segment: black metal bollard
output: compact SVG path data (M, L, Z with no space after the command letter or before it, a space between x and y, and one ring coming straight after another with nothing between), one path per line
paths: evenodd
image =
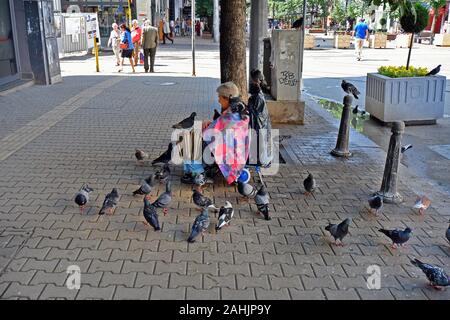
M383 197L383 201L387 203L401 203L403 200L402 196L397 192L398 168L400 160L401 141L402 135L404 131L405 126L404 122L400 121L395 121L392 126L392 134L390 139L389 148L387 154L385 168L382 182L381 189L377 194Z
M349 122L352 102L353 98L349 95L344 96L343 104L344 104L341 118L338 136L336 146L331 152L331 155L338 157L349 157L352 155L349 149Z

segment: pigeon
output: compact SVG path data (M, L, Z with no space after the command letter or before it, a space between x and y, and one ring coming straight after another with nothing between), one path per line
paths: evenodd
M212 180L207 178L204 173L199 173L194 176L194 184L199 187L200 192L202 192L202 187L206 184L210 184L214 182Z
M135 156L138 162L143 164L144 159L148 159L149 158L149 154L144 151L140 149L136 148L135 151Z
M370 205L370 210L368 211L373 212L374 210L376 215L380 209L381 211L381 209L383 205L383 199L382 197L378 195L374 195L368 199L369 207Z
M226 200L226 204L219 209L218 220L215 229L217 231L230 224L231 219L232 219L234 214L234 210L230 202Z
M446 232L446 237L449 242L450 242L450 224L449 226ZM450 223L450 221L448 222Z
M155 178L155 174L153 174L143 181L139 189L133 191L133 195L148 195L151 193L152 189L154 186Z
M168 210L169 209L167 209L172 199L171 186L171 182L169 179L166 184L166 191L159 196L152 204L154 207L159 208L163 208L164 215L166 215Z
M143 214L146 221L146 222L143 223L146 225L151 225L154 229L156 231L160 230L160 228L157 211L156 207L153 206L147 197L144 197L144 205Z
M192 226L191 232L189 238L186 240L190 243L191 243L195 242L195 238L201 233L203 236L203 234L208 228L210 223L208 214L208 210L205 208L203 208L202 212L196 217L194 222Z
M171 142L168 146L168 149L162 154L159 157L152 161L152 165L159 164L157 163L162 163L167 164L170 160L171 162L172 154L173 145Z
M343 246L342 240L348 233L349 225L351 222L351 218L347 218L339 224L333 224L329 223L329 225L325 227L325 230L330 232L330 233L334 238L335 239L334 244L336 245L340 245ZM339 244L337 242L337 240L339 240Z
M75 203L79 206L81 214L82 213L83 213L85 205L89 202L89 194L94 190L91 188L86 184L82 186L77 194L76 193L75 199Z
M342 80L341 86L345 93L351 94L356 98L354 99L358 99L358 95L360 94L359 90L352 84L349 82L344 81L346 80Z
M254 198L256 195L258 190L252 185L250 184L239 181L238 183L238 187L237 187L239 194L240 194L247 199L252 198Z
M408 150L412 148L414 146L411 144L407 144L409 145L402 146L401 149L401 153L403 153Z
M416 200L415 204L414 204L413 208L418 209L420 214L423 214L426 209L430 206L431 202L431 201L428 197L424 196L420 197L420 195Z
M410 238L412 231L408 226L404 231L396 229L395 230L379 229L378 231L384 234L392 240L393 244L392 243L392 248L395 249L400 245L404 246L405 244Z
M214 109L213 121L214 120L218 119L221 115L220 112L216 109Z
M352 111L353 114L357 114L358 112L358 105L356 105L354 109Z
M310 172L309 174L305 180L303 181L303 185L305 189L305 195L309 195L310 194L314 191L316 187L316 183L314 178L312 174Z
M255 197L255 202L259 211L257 212L263 215L265 220L271 220L270 216L269 215L269 196L264 185L258 190L258 191Z
M363 117L366 113L366 111L362 110L361 113L361 114Z
M193 193L192 197L194 204L203 209L213 208L215 210L219 210L219 209L215 207L211 199L203 195L202 193L195 189L193 189Z
M172 128L177 129L187 129L191 128L194 124L194 121L196 116L196 112L193 112L189 117L184 119L178 123L172 126Z
M440 72L441 64L440 64L435 68L433 69L424 76L429 76L438 74Z
M164 164L163 168L161 171L157 171L155 174L155 178L159 180L161 184L162 183L166 183L170 177L171 172L170 169L169 165L167 163L165 164Z
M101 215L106 214L104 213L112 214L116 207L117 207L119 199L119 194L117 189L113 188L111 192L107 194L103 203L102 207L99 212L98 214Z
M441 290L445 287L450 285L450 280L448 276L442 268L431 264L424 263L417 259L413 259L415 260L410 260L413 265L420 268L430 282L431 287L432 285L436 290Z

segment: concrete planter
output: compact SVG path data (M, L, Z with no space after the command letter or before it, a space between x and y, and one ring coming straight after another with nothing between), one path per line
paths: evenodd
M433 44L437 46L441 46L448 47L450 46L450 34L435 34L434 40Z
M435 124L436 120L443 117L444 113L446 77L438 75L437 76L402 78L391 78L375 73L370 73L367 75L366 88L366 100L365 109L374 117L384 122L403 121L407 124Z
M305 34L304 45L304 49L313 49L315 45L315 36L309 34Z
M396 41L396 47L399 48L409 48L410 43L411 39L411 34L398 34L395 41Z
M387 35L382 33L378 34L370 35L369 42L370 47L373 48L386 48L387 39Z
M351 36L349 35L343 34L345 35L335 35L335 42L334 47L340 49L345 49L350 48L351 44Z

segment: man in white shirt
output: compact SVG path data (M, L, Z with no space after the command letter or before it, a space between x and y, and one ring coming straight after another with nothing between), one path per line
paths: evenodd
M169 35L171 31L170 29L170 25L168 21L167 22L165 18L163 18L163 44L166 44L166 38L172 42L173 45L173 39L171 39Z

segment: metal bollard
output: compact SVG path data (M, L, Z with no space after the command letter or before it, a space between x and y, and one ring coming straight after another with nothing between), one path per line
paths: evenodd
M404 131L405 126L404 122L400 121L395 121L392 126L392 134L390 139L389 148L387 154L385 168L382 182L381 189L377 194L383 197L383 201L387 203L401 203L403 200L402 196L397 192L398 168L400 160L401 141L402 135Z
M349 149L349 123L351 108L353 98L349 95L344 96L343 105L344 103L341 119L338 136L336 146L331 152L331 155L338 157L349 157L352 155Z

